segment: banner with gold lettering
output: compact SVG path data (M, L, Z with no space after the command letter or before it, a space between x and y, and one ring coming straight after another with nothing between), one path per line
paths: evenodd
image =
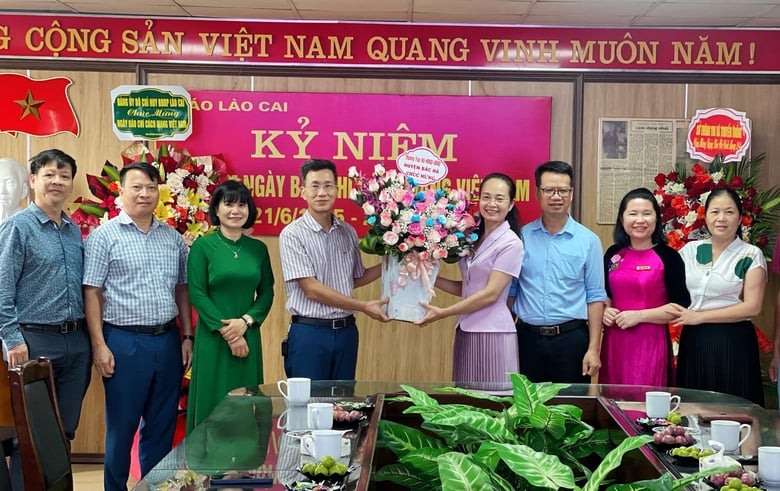
M587 71L594 70L755 73L777 73L780 69L780 31L776 29L664 28L624 28L541 26L438 25L417 23L297 22L274 22L259 20L43 15L4 13L0 21L0 58L33 59L119 60L150 63L183 62L203 64L226 64L262 66L320 66L450 68L551 71L568 70Z
M347 171L353 165L369 174L378 161L393 169L399 156L418 147L427 148L446 164L446 175L442 176L441 185L477 191L481 177L492 172L503 172L516 180L518 205L523 222L536 218L540 210L533 194L533 169L550 158L551 97L488 97L322 93L281 93L190 90L193 108L193 132L183 145L194 155L222 153L232 173L250 188L261 211L254 229L255 235L277 235L284 226L302 214L306 206L301 196L300 165L309 158L331 159L338 168L338 196L334 212L360 230L363 226L363 211L348 199L350 187Z

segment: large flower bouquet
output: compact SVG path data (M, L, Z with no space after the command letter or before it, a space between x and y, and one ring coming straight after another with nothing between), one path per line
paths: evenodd
M157 157L138 141L122 152L123 164L139 161L150 163L158 169L160 176L159 201L154 213L158 219L167 223L181 233L186 244L190 246L196 238L208 232L211 228L208 218L208 204L215 187L227 179L225 163L220 155L193 157L186 151L164 144L159 147ZM72 213L72 218L81 228L84 238L101 223L118 215L122 207L121 198L119 194L119 169L108 161L104 165L100 176L86 175L89 188L98 201L81 197L75 200L79 207Z
M363 176L352 166L348 173L353 185L349 198L362 207L369 229L360 242L362 252L383 256L382 284L384 297L390 297L387 314L394 319L412 321L422 318L425 311L419 304L420 300L430 300L434 295L433 286L438 270L439 260L452 263L469 253L477 240L477 223L474 217L473 202L466 191L428 188L419 187L413 179L395 170L386 170L382 164L376 164L371 176Z
M471 200L467 192L462 190L424 189L416 185L414 179L394 170L386 170L382 164L377 164L371 176L367 177L360 174L354 166L349 169L349 176L353 184L349 198L363 208L370 229L360 243L360 249L369 254L392 255L401 258L415 254L424 259L442 260L452 264L468 253L478 238L475 232L477 224L474 217Z
M780 188L775 186L760 192L757 187L761 163L764 159L764 153L751 159L745 158L738 162L728 164L717 158L711 163L707 171L700 163L694 164L690 171L684 166L678 166L674 171L667 174L660 173L654 178L657 188L655 192L656 198L660 206L664 231L671 247L678 250L687 242L708 238L710 236L705 224L704 205L711 191L719 188L730 187L741 197L744 213L742 220L742 239L761 248L767 258L771 258L775 240L772 230L780 212Z

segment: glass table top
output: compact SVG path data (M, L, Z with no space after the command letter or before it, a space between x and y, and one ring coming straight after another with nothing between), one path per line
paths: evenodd
M296 469L314 459L301 447L301 437L307 433L305 429L294 431L284 429L286 422L305 421L305 406L289 408L279 393L276 384L259 385L232 390L206 420L198 426L140 481L134 489L141 491L186 489L192 479L197 479L204 489L208 489L205 476L228 478L242 476L257 479L234 487L249 488L287 489L306 478ZM613 418L624 420L620 423L630 435L635 415L643 414L645 392L652 390L666 390L681 397L682 402L678 412L700 427L703 439L709 429L697 419L702 414L747 414L755 419L754 432L741 450L754 453L759 445L777 445L780 432L780 421L775 412L767 411L741 398L714 392L674 388L585 384L573 384L559 392L559 397L601 398L614 408ZM312 381L310 402L372 402L378 393L390 397L403 392L403 382L373 381ZM365 422L344 433L343 454L338 460L353 469L344 489L354 489L359 476L370 473L374 441L367 443ZM504 395L511 395L510 387L458 384L458 387ZM456 386L451 382L412 382L406 385L434 394L437 388ZM280 416L289 409L288 413L280 420Z

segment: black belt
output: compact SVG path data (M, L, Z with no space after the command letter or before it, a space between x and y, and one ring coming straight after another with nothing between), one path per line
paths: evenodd
M542 336L556 336L583 327L587 327L587 321L580 319L576 319L555 325L545 325L547 326L532 325L519 320L517 325L523 328L531 331Z
M355 318L353 314L346 317L335 319L325 319L293 315L292 318L292 323L307 325L317 327L335 329L340 329L355 324Z
M58 324L38 324L20 323L20 328L23 330L45 332L52 332L64 334L68 334L84 328L84 319L79 319L77 320L68 320Z
M158 335L164 334L174 328L176 324L175 319L173 319L164 324L157 325L137 326L123 326L104 322L104 326L114 329L117 329L141 334Z

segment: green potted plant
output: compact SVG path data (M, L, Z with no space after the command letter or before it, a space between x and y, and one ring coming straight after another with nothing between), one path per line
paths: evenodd
M597 430L582 420L582 408L568 404L548 404L567 384L534 384L521 374L512 374L513 396L496 396L455 387L440 389L479 399L486 399L500 405L501 410L487 409L467 404L442 404L426 393L409 386L402 386L408 395L389 399L411 403L404 414L418 414L423 420L421 427L424 431L384 419L378 422L378 447L389 449L398 461L376 469L371 482L391 482L415 491L436 490L498 490L513 491L538 488L595 491L605 484L609 473L620 466L625 454L650 442L653 438L645 435L628 437L612 449L606 429ZM676 479L668 473L656 479L628 484L611 484L608 490L675 490L723 469L713 469L703 473L697 473L682 479ZM582 461L594 453L600 462L593 471Z

